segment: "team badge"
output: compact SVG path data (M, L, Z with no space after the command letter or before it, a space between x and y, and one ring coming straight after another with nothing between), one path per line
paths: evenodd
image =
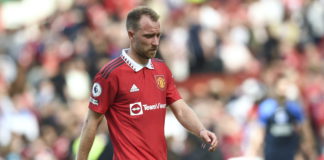
M155 80L158 88L163 90L163 88L164 90L166 86L166 82L164 76L165 75L155 75Z
M101 95L102 91L102 89L99 83L94 83L92 89L92 95L95 97L97 97Z
M143 113L142 105L141 102L138 102L130 104L130 115L133 116L142 115Z

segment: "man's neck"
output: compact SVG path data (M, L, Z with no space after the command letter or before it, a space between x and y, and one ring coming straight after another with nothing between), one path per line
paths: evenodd
M149 59L145 59L141 57L130 48L127 53L129 57L130 57L136 62L139 64L143 65L144 66L148 63Z

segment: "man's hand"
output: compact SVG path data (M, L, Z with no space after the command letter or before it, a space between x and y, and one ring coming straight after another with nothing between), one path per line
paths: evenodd
M202 140L210 145L208 149L211 152L215 151L217 146L218 142L216 135L212 132L205 129L204 129L200 131L199 135ZM204 148L206 144L203 144L203 148Z

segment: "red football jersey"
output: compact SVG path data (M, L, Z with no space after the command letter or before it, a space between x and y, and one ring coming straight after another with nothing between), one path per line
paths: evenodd
M170 71L163 61L156 59L150 59L147 65L143 66L137 63L126 54L127 50L123 50L121 56L113 60L102 68L98 73L94 79L94 83L92 89L92 94L90 98L89 108L94 111L105 115L109 128L110 136L114 149L114 160L167 160L167 148L164 133L164 126L166 110L166 106L173 103L181 98L176 88Z

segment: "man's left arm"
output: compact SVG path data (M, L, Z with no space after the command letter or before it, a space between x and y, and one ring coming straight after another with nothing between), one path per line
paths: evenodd
M314 134L312 130L311 129L310 121L308 117L306 117L304 110L300 103L294 101L289 103L290 107L289 105L290 113L291 111L296 118L297 120L297 132L298 130L300 134L302 138L301 137L302 142L301 145L301 149L308 158L309 159L316 159L317 155L316 152L316 148L315 141L313 137Z
M172 111L176 117L179 122L188 130L197 136L201 138L205 142L210 144L209 151L215 151L216 148L218 143L216 135L212 132L207 130L203 125L194 112L185 102L185 101L181 99L176 101L170 105Z

